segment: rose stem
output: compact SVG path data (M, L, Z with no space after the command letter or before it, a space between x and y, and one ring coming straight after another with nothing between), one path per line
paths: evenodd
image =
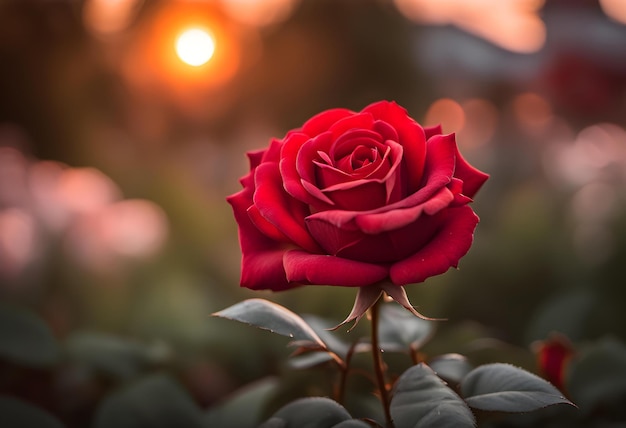
M420 358L418 352L418 350L412 343L409 348L409 352L413 365L417 365L420 361Z
M379 317L379 310L381 299L378 299L375 304L371 308L371 343L374 367L382 404L383 406L386 422L388 428L393 428L393 423L390 412L390 407L388 391L385 379L384 368L384 363L382 359L381 352L379 345L378 331Z
M339 365L340 375L338 384L335 389L335 399L338 403L343 404L347 379L349 371L349 367L350 361L357 343L355 342L350 347L343 363L344 364Z

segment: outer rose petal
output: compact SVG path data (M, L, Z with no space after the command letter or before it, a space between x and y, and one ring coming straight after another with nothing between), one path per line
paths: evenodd
M251 205L247 210L248 216L256 228L269 238L275 241L283 242L287 243L290 242L290 239L286 237L283 233L272 224L265 219L261 214L259 210L255 205Z
M262 149L262 150L251 151L247 153L250 165L250 170L252 170L256 168L261 162L263 156L266 151L266 149Z
M300 131L310 137L314 137L323 132L327 131L336 122L346 117L356 114L356 113L350 110L341 108L327 110L312 117L312 118L305 122Z
M431 138L433 136L438 135L443 133L441 125L434 125L436 126L424 127L424 129L425 135L427 140Z
M247 209L251 204L252 188L245 187L241 191L227 198L233 209L234 215L239 227L239 239L243 255L241 269L241 286L252 289L268 289L276 291L284 290L296 287L287 281L282 261L285 250L284 245L268 238L260 232L252 223L247 213Z
M469 206L463 206L458 208L452 208L447 211L448 218L434 237L425 247L410 257L391 266L390 277L394 284L399 285L422 282L427 278L443 273L451 267L457 267L459 260L468 252L473 240L473 233L479 220L477 216Z
M281 151L284 144L282 140L280 140L273 138L270 143L268 149L264 151L260 163L272 162L279 163Z
M388 268L385 266L360 262L327 255L318 255L296 250L286 251L283 259L288 281L307 284L359 287L370 285L385 279L388 275Z
M456 152L456 167L454 176L462 180L463 182L463 194L471 198L476 194L489 177L489 175L482 172L470 165L462 156L457 147Z
M283 266L283 257L286 250L278 248L273 250L261 251L243 256L242 264L241 279L240 281L241 287L257 290L264 290L281 291L296 288L302 284L297 284L289 283L286 278Z

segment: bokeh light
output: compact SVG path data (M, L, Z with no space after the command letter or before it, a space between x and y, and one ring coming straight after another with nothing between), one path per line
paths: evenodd
M214 54L215 48L215 42L212 36L206 31L202 29L195 28L184 31L176 40L176 52L180 59L185 63L192 66L200 66L208 62Z
M513 112L514 116L521 128L530 132L536 132L544 130L550 123L554 117L551 106L547 99L538 94L529 92L517 95L512 102Z
M538 14L544 4L544 0L475 0L471 1L459 0L395 0L396 7L407 17L419 23L424 23L440 25L452 24L466 31L484 39L502 48L519 53L531 53L540 50L544 45L546 38L546 32L545 25Z
M451 133L460 131L465 126L465 114L460 104L452 99L446 98L442 98L432 103L428 109L424 119L424 125L429 126L442 125L443 131L446 133Z
M62 230L69 226L72 221L77 215L96 212L113 202L121 198L121 192L117 186L111 179L95 168L71 168L56 161L40 161L31 165L29 172L29 188L35 213L51 230Z
M485 145L491 140L495 133L499 120L499 113L497 108L494 103L488 100L479 98L473 98L463 102L461 105L466 119L464 127L460 130L459 135L458 142L462 147L469 148L476 148Z
M125 30L130 26L143 4L144 0L86 0L83 5L82 13L85 26L93 35L104 37L113 36Z
M623 0L599 0L600 5L605 14L616 21L626 25L626 5Z
M424 118L424 125L429 126L441 125L444 133L457 133L457 143L461 146L468 149L474 149L482 146L489 142L496 130L499 118L498 110L493 103L485 99L473 98L466 100L461 103L449 98L442 98L433 102L429 107Z
M235 19L245 24L262 27L278 23L287 19L294 9L298 0L222 0L221 2L223 7L228 14Z
M128 44L122 55L121 62L121 70L128 83L140 101L145 102L147 111L154 110L158 111L161 103L166 110L168 104L172 104L189 116L196 114L205 117L207 111L225 105L224 99L222 103L210 103L211 95L222 92L240 68L242 63L242 49L249 48L247 34L235 25L211 2L163 2L155 6L151 11L137 26L137 35ZM189 34L196 41L185 39L185 53L193 65L182 60L176 46L182 34L191 29L201 30L207 33L208 38L195 31ZM210 45L212 39L213 49L212 55Z
M26 185L26 172L28 161L20 151L12 147L0 147L0 207L5 206L16 206L23 205L25 197L24 192Z
M169 229L166 216L162 209L152 202L145 200L123 200L109 205L90 215L82 216L68 233L66 242L69 255L87 269L105 273L119 268L121 259L126 258L142 260L151 257L161 250L166 241Z
M30 214L23 210L14 208L4 210L0 210L0 279L3 277L12 277L20 273L34 257L36 248L36 226L34 220Z

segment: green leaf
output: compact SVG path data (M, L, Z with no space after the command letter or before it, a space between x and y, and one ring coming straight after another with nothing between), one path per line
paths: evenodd
M305 321L316 333L325 345L325 347L343 358L347 355L350 346L338 338L335 332L331 331L332 327L334 327L334 323L318 316L307 314L302 317Z
M62 428L65 426L54 417L43 410L33 405L12 397L4 396L0 398L0 413L2 421L2 426L8 428L28 428L32 427L41 428Z
M151 347L138 342L107 334L91 332L75 332L67 339L66 348L69 358L96 370L120 379L126 379L136 375L143 369L151 364L164 361L169 355L168 349L158 344Z
M355 419L350 419L352 420L347 420L339 423L339 424L333 426L332 428L371 428L371 425L361 420Z
M474 416L471 411L459 396L446 385L435 373L430 367L425 364L421 363L410 368L402 374L395 385L390 407L391 415L396 428L425 428L430 427L453 428L476 427Z
M167 375L153 375L107 397L102 403L96 414L94 428L165 428L174 427L199 428L203 427L202 413L182 387Z
M267 378L246 386L236 392L224 402L209 409L205 417L205 427L235 428L256 428L261 421L264 407L272 397L278 387L278 380L275 378Z
M429 362L429 366L436 372L439 377L450 383L459 384L464 377L472 370L472 365L470 364L465 356L454 353L449 354L445 354L437 357Z
M325 352L311 352L300 355L291 357L289 360L289 366L295 369L299 370L306 369L318 366L333 361L333 357L329 353Z
M604 406L614 403L620 405L619 400L626 396L626 347L623 343L608 339L599 342L592 347L584 351L579 357L572 361L565 382L573 400L586 412L590 412L600 405Z
M332 351L341 358L345 360L350 347L348 344L337 338L335 333L329 330L334 323L317 316L307 314L302 317L311 327L325 344L325 349L319 349L293 356L289 360L289 365L296 369L304 369L314 367L335 360L328 351Z
M254 298L243 301L223 310L213 314L215 316L245 323L262 329L298 340L310 341L324 348L327 347L311 327L299 316L291 311L275 303L262 299Z
M342 422L347 421L352 419L351 415L338 403L328 398L322 397L310 397L296 400L286 405L277 411L272 417L258 428L331 428Z
M5 305L0 305L0 358L19 364L38 367L49 367L57 362L60 354L58 344L48 326L38 317L33 313L21 308Z
M476 409L491 411L514 412L527 412L557 404L573 404L568 400L553 386L543 379L520 368L507 364L495 363L480 366L469 373L461 383L461 392L469 406Z
M379 330L381 346L385 351L406 352L411 347L418 349L431 337L434 331L434 322L423 319L415 316L402 307L392 303L387 303L380 306L380 325Z

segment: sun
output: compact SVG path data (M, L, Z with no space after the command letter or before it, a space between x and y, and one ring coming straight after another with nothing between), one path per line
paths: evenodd
M215 49L215 42L213 37L207 31L197 28L193 28L182 32L176 41L176 52L179 58L186 64L197 67L207 63L213 56Z

